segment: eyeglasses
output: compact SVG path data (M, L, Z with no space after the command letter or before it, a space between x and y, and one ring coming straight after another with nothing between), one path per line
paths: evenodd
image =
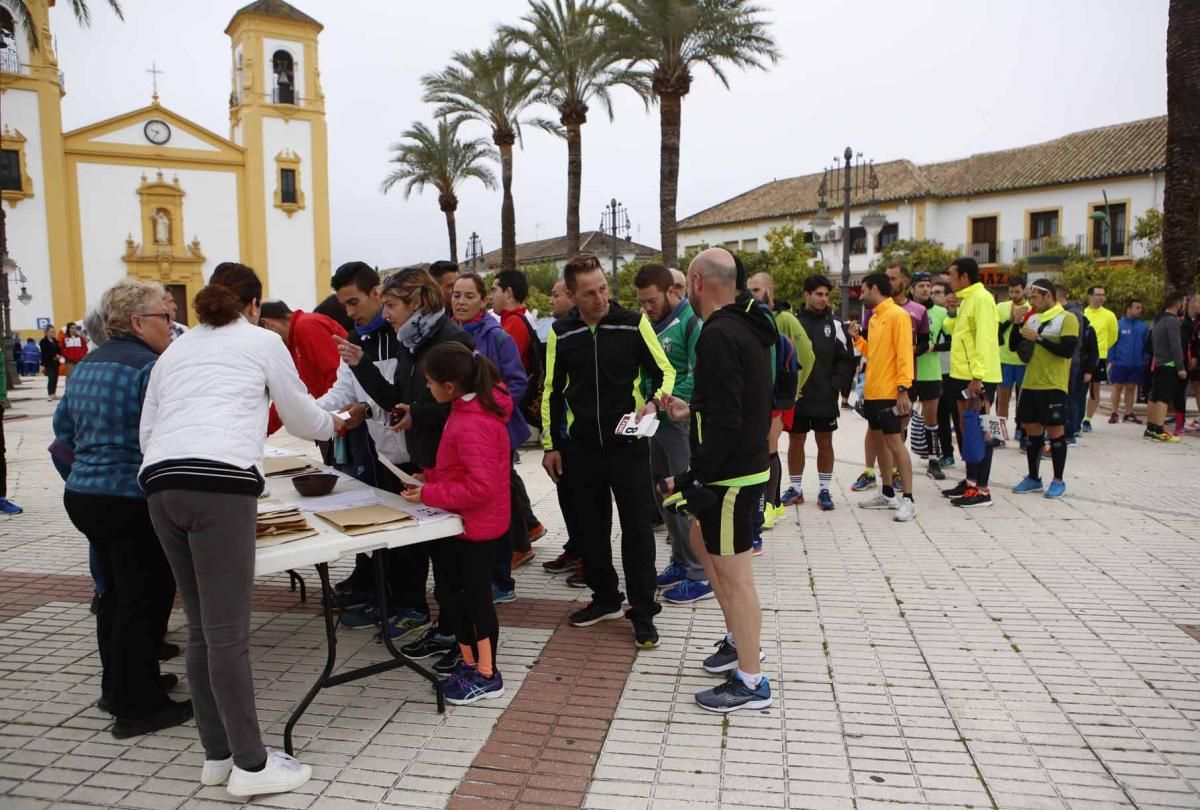
M171 323L172 319L169 313L162 312L164 313L138 313L139 317L147 318L156 317L162 317L168 325Z

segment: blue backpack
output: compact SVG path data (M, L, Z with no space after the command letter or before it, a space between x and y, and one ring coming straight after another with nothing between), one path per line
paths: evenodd
M777 333L774 351L775 361L772 406L774 410L789 410L795 406L798 394L800 367L795 347L791 340L781 333Z

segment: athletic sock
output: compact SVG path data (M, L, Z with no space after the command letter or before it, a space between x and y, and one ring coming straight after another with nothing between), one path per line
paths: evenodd
M936 423L931 425L927 423L926 428L927 439L929 458L936 460L941 457L940 449L939 427Z
M1054 479L1061 481L1064 473L1067 454L1067 443L1065 437L1059 437L1050 440L1051 455L1054 475Z
M780 504L780 484L782 475L781 463L777 452L769 454L769 477L767 493L771 504L777 508Z
M885 497L890 499L895 497L895 494L893 486L890 483L886 485L882 485L881 489L882 493Z
M749 689L753 690L757 689L763 678L762 673L748 674L737 668L737 674L739 678L745 685Z
M1040 466L1041 454L1045 439L1044 434L1028 437L1026 450L1028 467L1030 477L1036 479L1040 479Z
M803 475L802 473L798 475L789 475L789 486L798 493L802 493L802 481Z
M818 474L820 491L828 492L832 477L832 473L823 473L819 472ZM799 486L797 483L797 491L799 491Z

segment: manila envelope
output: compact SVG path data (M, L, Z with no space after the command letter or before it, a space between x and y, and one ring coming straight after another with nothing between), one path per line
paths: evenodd
M409 514L384 505L373 505L361 507L315 513L321 518L331 523L345 534L353 536L397 528L413 518Z
M263 459L264 475L269 476L282 475L286 473L298 473L310 467L309 461L306 457L296 456L294 457L274 457Z

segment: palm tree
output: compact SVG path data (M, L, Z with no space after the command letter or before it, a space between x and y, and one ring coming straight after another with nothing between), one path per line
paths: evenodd
M524 123L558 133L558 126L552 122L534 118L521 121L522 117L536 100L537 84L527 63L522 62L503 42L497 41L486 51L475 50L454 53L451 65L440 72L423 76L421 80L425 90L424 101L440 105L435 112L440 116L459 116L484 123L491 127L493 140L500 152L503 198L501 216L502 235L501 269L516 269L515 213L512 194L513 146L521 137L520 124Z
M641 73L620 67L624 60L604 37L603 22L609 6L608 0L531 0L529 13L522 19L527 28L504 26L498 31L502 39L525 48L522 56L539 88L539 100L556 108L565 132L568 152L567 183L567 257L578 254L580 238L579 210L582 168L581 126L586 122L590 102L594 99L600 102L611 122L613 114L609 92L615 86L626 83L646 99L648 89Z
M724 66L765 69L765 61L776 63L780 55L759 7L748 0L617 0L617 11L607 22L614 46L633 64L645 64L647 78L660 105L660 230L664 263L674 265L677 259L676 216L682 100L690 91L693 67L706 65L725 86L729 86Z
M26 0L16 0L10 5L15 21L25 29L29 46L32 50L37 50L40 46L40 41ZM86 28L91 26L91 13L87 0L71 0L71 6L78 23ZM118 0L105 0L119 19L124 20L123 11Z
M383 180L381 190L386 194L396 183L404 182L403 190L406 200L414 190L421 191L428 185L438 190L438 204L446 219L451 261L457 262L457 247L455 213L458 206L456 187L462 181L473 178L480 180L488 189L495 189L496 181L493 172L483 161L500 159L497 153L483 138L466 141L458 139L457 131L466 116L460 116L452 119L442 118L438 120L436 133L419 121L401 135L404 140L391 145L391 150L395 153L390 162L400 165Z
M1166 50L1168 120L1167 125L1166 181L1164 191L1163 244L1168 289L1193 294L1200 265L1200 161L1196 158L1200 153L1200 4L1191 0L1170 0Z

